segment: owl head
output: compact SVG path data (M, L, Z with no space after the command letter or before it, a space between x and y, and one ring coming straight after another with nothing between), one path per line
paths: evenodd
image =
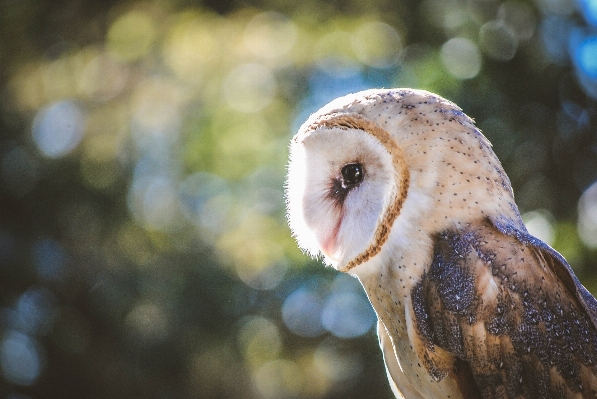
M286 188L287 213L290 227L300 247L311 256L322 255L326 263L344 272L376 258L385 251L399 252L401 248L413 245L412 238L422 231L428 234L481 217L512 220L522 226L508 179L487 140L464 113L454 104L432 93L408 89L368 90L338 98L310 116L291 141Z

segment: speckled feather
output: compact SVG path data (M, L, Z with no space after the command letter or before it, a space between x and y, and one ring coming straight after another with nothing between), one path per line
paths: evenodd
M487 140L458 106L432 93L407 89L371 90L339 98L312 115L292 141L286 194L289 223L300 246L311 255L323 254L325 263L359 278L379 318L378 333L390 382L397 397L416 398L597 398L597 302L579 282L568 264L555 250L528 234L520 217L508 178ZM359 163L363 168L365 177L359 184L345 190L339 170L348 163Z
M559 270L565 267L560 260L542 246L534 246L531 239L526 245L513 236L505 235L488 221L481 221L459 229L442 232L435 236L434 257L430 268L412 289L413 306L415 315L414 325L426 344L426 350L432 350L436 344L465 362L472 372L481 398L544 398L573 397L594 398L597 393L597 362L597 330L587 313L593 311L558 278ZM497 294L484 301L481 294L487 290L487 283L497 285ZM452 369L442 371L449 375Z

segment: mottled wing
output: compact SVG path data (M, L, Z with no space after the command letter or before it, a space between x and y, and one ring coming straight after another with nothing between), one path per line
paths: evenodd
M425 344L425 350L433 355L439 347L453 354L456 360L451 370L445 370L447 377L456 379L459 387L468 391L461 394L465 398L597 398L597 338L595 300L580 284L563 258L551 248L523 232L498 228L487 220L463 229L443 232L435 237L434 256L430 270L413 289L412 296L416 329ZM474 385L468 380L474 375Z

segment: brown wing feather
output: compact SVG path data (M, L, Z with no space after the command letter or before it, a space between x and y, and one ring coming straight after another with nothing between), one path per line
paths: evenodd
M580 284L563 258L548 246L522 232L510 234L486 220L463 229L443 232L435 237L434 258L430 270L413 289L411 294L415 310L416 326L431 352L437 346L455 355L457 359L448 376L457 380L464 398L597 398L597 330L595 326L594 298ZM469 370L475 381L466 381Z
M548 265L559 279L575 297L579 302L580 306L585 309L592 322L593 326L597 328L597 301L579 281L570 266L562 256L555 250L539 240L525 232L523 232L509 224L497 220L491 223L502 233L511 236L516 237L518 241L533 248L537 251L542 253L546 258Z

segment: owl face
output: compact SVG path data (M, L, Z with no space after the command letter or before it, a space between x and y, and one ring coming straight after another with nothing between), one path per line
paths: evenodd
M290 224L301 248L312 255L323 254L326 263L335 266L343 264L363 251L373 237L385 204L389 201L392 195L394 169L391 156L380 141L360 129L322 126L297 137L291 148L287 194Z
M312 256L322 254L326 263L340 270L346 271L376 258L390 247L393 258L410 245L426 245L413 237L419 232L434 232L451 227L449 223L463 223L474 214L496 219L503 216L510 220L519 218L508 180L489 143L464 113L454 104L428 92L404 89L366 91L340 98L322 108L308 119L291 142L286 195L289 224L300 247Z

